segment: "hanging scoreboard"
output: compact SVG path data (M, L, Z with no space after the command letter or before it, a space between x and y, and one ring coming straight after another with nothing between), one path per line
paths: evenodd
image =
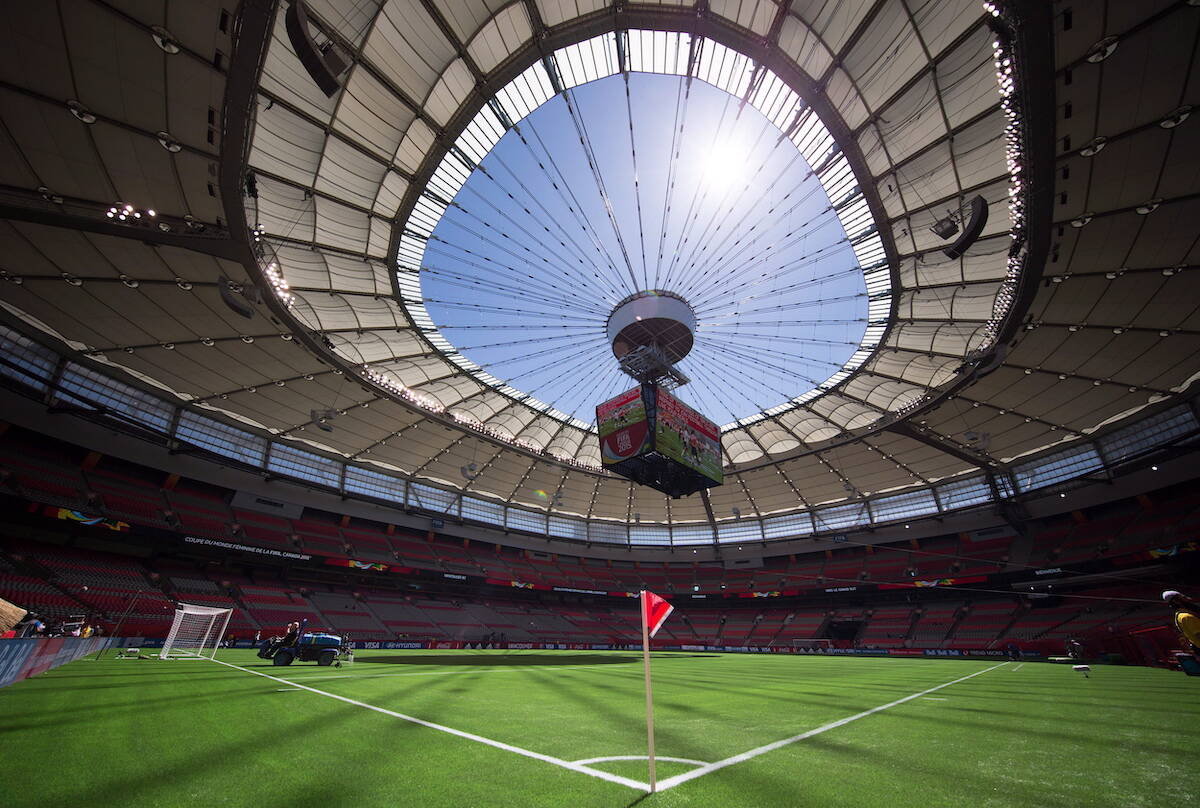
M676 498L723 483L719 429L714 423L680 401L661 386L644 384L597 406L596 412L602 463L608 470Z

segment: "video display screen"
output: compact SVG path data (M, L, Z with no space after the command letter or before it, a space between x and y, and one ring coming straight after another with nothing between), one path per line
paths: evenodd
M647 408L642 396L642 388L639 386L597 406L596 410L603 465L613 465L636 456L646 449L650 436L650 428L647 415Z
M656 387L657 415L655 429L655 448L659 453L672 459L720 484L723 480L723 469L718 426L681 402L661 387Z

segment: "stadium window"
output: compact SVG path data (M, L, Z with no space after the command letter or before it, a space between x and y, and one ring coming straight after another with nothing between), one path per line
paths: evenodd
M355 493L399 504L404 504L406 500L405 493L405 480L394 476L354 466L347 465L345 471L344 488L347 493Z
M710 544L714 541L711 526L706 523L690 525L673 525L671 529L672 545Z
M767 518L762 520L764 539L777 539L808 535L814 532L812 518L808 512Z
M14 380L40 391L46 391L48 381L52 378L58 355L30 340L16 331L0 326L0 355L4 361L0 363L0 375Z
M498 502L467 496L462 496L461 513L462 518L502 526L505 521L503 504Z
M546 533L546 514L538 513L511 507L507 507L505 518L505 528L540 534Z
M586 541L588 537L587 523L579 519L573 519L551 515L548 520L548 535L553 537Z
M1092 445L1088 444L1082 446L1072 447L1040 457L1015 467L1013 472L1017 486L1023 492L1033 490L1078 477L1103 468L1104 463Z
M628 535L627 526L622 522L594 521L588 523L588 540L594 542L628 544Z
M858 502L845 505L822 509L814 512L814 518L818 531L835 530L865 524L870 521L865 503Z
M173 437L221 456L260 468L264 465L268 445L265 439L215 420L197 414L185 409L181 414Z
M1200 426L1190 408L1185 405L1169 409L1124 428L1113 431L1098 441L1100 448L1109 463L1118 463L1168 443L1180 437L1193 433Z
M929 488L870 500L870 507L874 522L884 522L936 513L938 509L932 491Z
M144 425L164 434L168 432L173 410L165 401L158 397L121 383L107 376L74 363L68 363L64 369L60 381L60 390L56 397L89 408L101 408L121 418Z
M990 502L993 498L991 490L984 477L980 476L976 476L957 480L937 486L937 497L941 504L943 509L947 511Z
M667 526L635 524L630 524L629 529L629 539L631 544L640 545L650 545L665 546L671 543L670 530Z
M456 495L448 491L413 482L409 484L408 497L408 505L441 513L450 513L454 508Z
M723 522L717 524L717 535L719 543L734 543L744 541L761 541L763 537L761 526L757 520L747 519Z
M268 469L282 475L324 485L335 489L339 487L340 474L339 464L328 458L279 443L271 444L267 465Z

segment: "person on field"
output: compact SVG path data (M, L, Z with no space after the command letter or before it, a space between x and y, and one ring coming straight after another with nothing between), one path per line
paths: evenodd
M1179 592L1174 590L1167 590L1162 593L1163 600L1174 613L1173 619L1175 626L1188 645L1190 651L1194 654L1200 654L1200 605L1184 596Z
M298 640L300 624L294 621L287 625L282 643L282 646L287 647L292 645Z

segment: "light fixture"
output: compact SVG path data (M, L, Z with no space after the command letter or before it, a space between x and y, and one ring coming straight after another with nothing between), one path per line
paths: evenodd
M202 344L208 347L212 347L215 343L213 339L209 337L202 337L200 341Z
M1140 215L1146 215L1152 212L1158 208L1162 202L1162 198L1155 198L1147 201L1136 207L1136 212Z
M1159 122L1159 126L1165 129L1170 129L1174 128L1187 120L1193 110L1192 105L1184 105L1169 113Z
M161 26L155 25L150 28L154 42L166 53L172 55L178 54L181 50L178 40L166 29Z
M86 124L90 125L97 123L97 117L86 107L77 100L68 100L67 105L68 109L77 119Z
M1158 466L1156 465L1152 465L1151 468L1152 471L1156 471L1158 470Z
M135 289L139 287L140 283L137 279L131 278L125 274L121 273L119 277L123 284L129 288Z
M1093 156L1103 150L1107 143L1107 138L1103 136L1098 136L1080 149L1080 155L1086 157Z
M1090 212L1087 212L1071 220L1071 226L1077 228L1081 228L1088 224L1093 218L1094 214Z
M1109 36L1095 43L1087 52L1086 61L1090 63L1098 63L1103 61L1109 57L1117 49L1119 42L1118 36Z
M182 149L182 145L170 134L164 131L158 131L156 136L161 146L170 153L179 153Z

